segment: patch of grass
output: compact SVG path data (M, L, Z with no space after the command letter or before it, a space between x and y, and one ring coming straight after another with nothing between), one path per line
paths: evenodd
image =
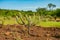
M60 27L60 22L56 22L50 21L44 22L40 21L37 17L37 19L32 19L32 22L39 26L46 27ZM8 20L9 19L4 20L4 25L8 25L9 24L11 25L15 24L19 24L17 23L15 18L11 18ZM1 20L3 20L3 17L0 17ZM25 20L24 21L27 25L27 21ZM19 21L20 22L21 22L20 18ZM1 22L0 21L0 23L1 23Z
M16 24L18 23L14 20L16 19L12 19L8 20L4 20L4 25L10 24L13 25L11 24Z
M60 22L40 22L40 24L39 25L43 27L60 27Z

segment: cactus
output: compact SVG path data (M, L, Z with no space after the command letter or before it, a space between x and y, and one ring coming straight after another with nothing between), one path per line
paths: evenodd
M18 20L20 17L20 19L23 24L23 25L27 25L26 24L23 19L22 16L23 16L20 12L19 14L19 18L18 19L18 15L16 15L16 20L19 25L20 23ZM30 16L29 18L26 14L25 16L26 20L28 23L27 27L28 25L28 35L29 33L29 28L31 27L32 23L31 19L30 21Z
M23 14L19 13L19 17L18 19L18 15L16 15L16 20L19 25L20 23L18 20L20 17L20 21L21 20L23 25L25 25L25 23L22 18L22 15Z

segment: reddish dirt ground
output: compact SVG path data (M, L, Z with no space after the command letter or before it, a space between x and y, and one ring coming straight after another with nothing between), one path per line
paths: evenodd
M48 27L50 28L46 28L38 26L34 26L30 27L29 33L29 35L27 31L28 31L27 27L26 27L23 25L19 25L13 24L15 25L5 25L1 26L0 24L0 40L60 40L60 28L56 28L55 26L55 28L51 27L52 28Z

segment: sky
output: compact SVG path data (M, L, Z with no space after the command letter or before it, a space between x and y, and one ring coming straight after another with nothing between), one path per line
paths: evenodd
M47 6L50 2L51 3L56 5L56 8L60 8L60 0L0 0L0 8L3 9L11 9L16 10L14 9L19 10L33 10L33 11L38 8L41 7L39 8L47 7L45 8L49 7Z

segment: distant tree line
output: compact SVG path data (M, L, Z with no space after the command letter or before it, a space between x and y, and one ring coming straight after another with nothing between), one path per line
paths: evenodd
M19 15L19 11L22 15L29 15L33 16L34 14L37 15L41 16L45 16L49 15L53 17L60 17L60 8L54 9L52 9L56 7L57 6L51 3L49 3L48 6L49 9L45 8L37 8L35 12L31 10L26 11L20 10L22 11L16 10L10 10L4 9L0 9L0 16L4 16L5 17L9 16L14 17L17 15Z

